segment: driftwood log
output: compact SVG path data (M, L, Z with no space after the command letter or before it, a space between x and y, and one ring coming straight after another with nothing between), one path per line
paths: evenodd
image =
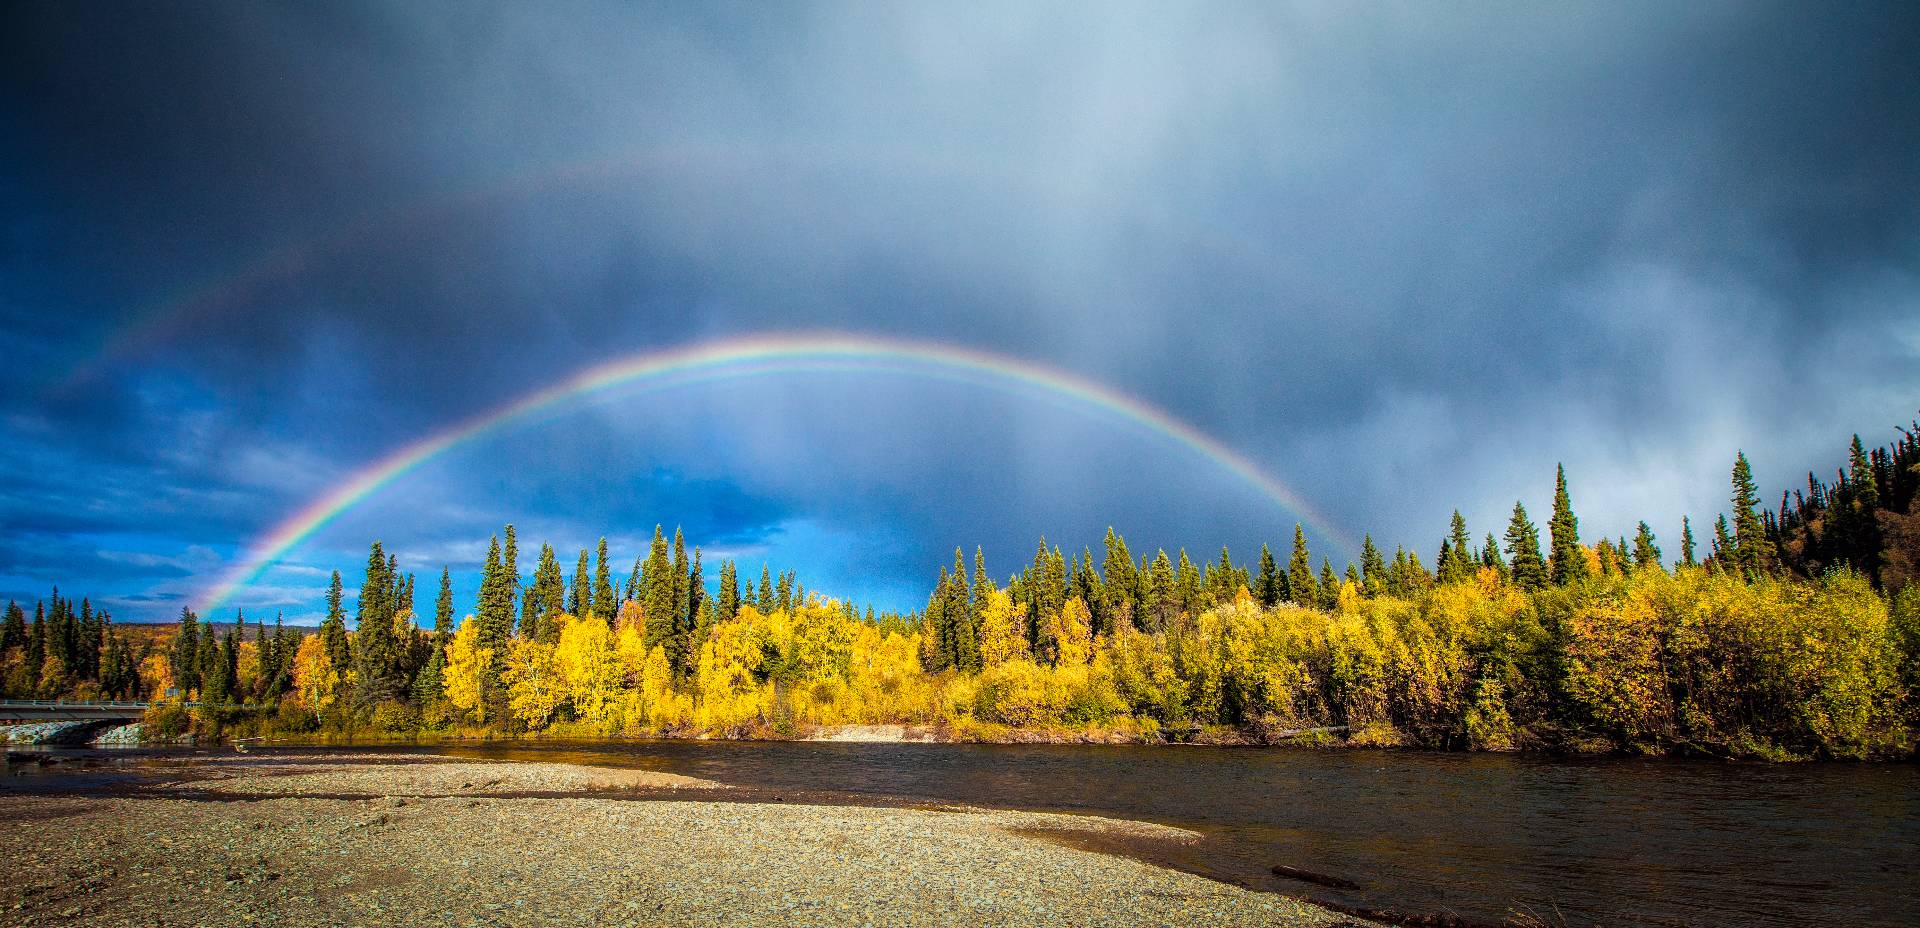
M1275 875L1338 889L1357 890L1361 888L1359 882L1332 875L1285 865L1274 865L1271 869Z

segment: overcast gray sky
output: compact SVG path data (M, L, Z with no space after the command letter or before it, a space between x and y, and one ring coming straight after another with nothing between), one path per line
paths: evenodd
M171 615L256 538L372 459L596 362L655 349L768 331L827 330L915 338L1019 357L1140 397L1214 436L1311 501L1342 532L1434 552L1456 506L1476 533L1500 529L1516 496L1544 513L1556 462L1566 463L1584 528L1617 536L1645 518L1671 547L1683 513L1707 523L1723 505L1732 453L1745 448L1769 494L1836 466L1851 433L1882 442L1920 406L1920 19L1910 4L875 5L8 3L0 19L0 596L93 595L127 619ZM606 533L625 564L660 521L717 554L794 568L822 591L909 609L955 545L986 545L996 575L1018 567L1041 534L1077 550L1116 525L1139 552L1184 546L1197 557L1287 542L1297 517L1200 457L1129 424L1031 394L872 371L741 379L582 404L443 456L342 515L234 602L311 616L330 568L355 569L376 536L424 575L449 562L464 585L500 523L573 550Z

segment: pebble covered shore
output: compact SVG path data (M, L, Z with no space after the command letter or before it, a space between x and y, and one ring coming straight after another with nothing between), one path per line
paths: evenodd
M148 795L15 795L0 806L0 858L11 862L0 892L0 922L19 925L642 925L937 925L1335 925L1352 920L1288 899L1062 844L1089 835L1189 840L1192 834L1163 826L1079 816L980 810L936 810L621 798L617 790L713 786L687 777L563 765L474 762L366 764L303 758L295 770L243 765ZM493 798L512 789L581 795ZM489 798L456 795L484 784ZM336 797L365 790L381 794L367 799ZM181 798L183 785L206 798Z

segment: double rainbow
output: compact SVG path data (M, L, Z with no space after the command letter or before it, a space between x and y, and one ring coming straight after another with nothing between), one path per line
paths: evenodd
M818 370L898 372L1034 392L1127 421L1176 443L1239 478L1331 540L1346 544L1341 534L1297 494L1230 447L1152 405L1075 375L1011 357L922 341L838 334L745 336L606 361L509 403L419 439L364 467L287 518L251 546L199 599L197 610L210 615L329 522L423 464L455 448L573 400L621 387L661 389L710 380Z

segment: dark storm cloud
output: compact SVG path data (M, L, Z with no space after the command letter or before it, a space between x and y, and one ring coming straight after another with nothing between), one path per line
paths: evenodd
M1052 364L1147 398L1241 448L1353 532L1430 548L1457 504L1479 532L1496 526L1516 494L1543 506L1554 462L1566 461L1586 523L1612 535L1643 517L1671 535L1683 511L1710 520L1734 447L1746 448L1769 487L1831 464L1840 442L1909 415L1919 385L1920 17L1907 5L1602 4L1531 9L1456 6L1357 11L1325 6L708 8L10 4L0 18L0 291L7 562L17 574L56 572L21 549L41 532L152 537L151 554L198 544L226 554L371 458L599 359L730 334L825 327L950 341ZM430 555L466 550L506 517L581 542L607 531L638 547L654 522L685 522L712 543L894 590L979 540L1008 568L1042 530L1076 549L1114 520L1144 547L1284 541L1293 520L1178 449L1071 409L895 379L835 385L770 380L608 405L571 438L559 427L499 437L399 499L376 498L306 555L331 559L376 531Z

